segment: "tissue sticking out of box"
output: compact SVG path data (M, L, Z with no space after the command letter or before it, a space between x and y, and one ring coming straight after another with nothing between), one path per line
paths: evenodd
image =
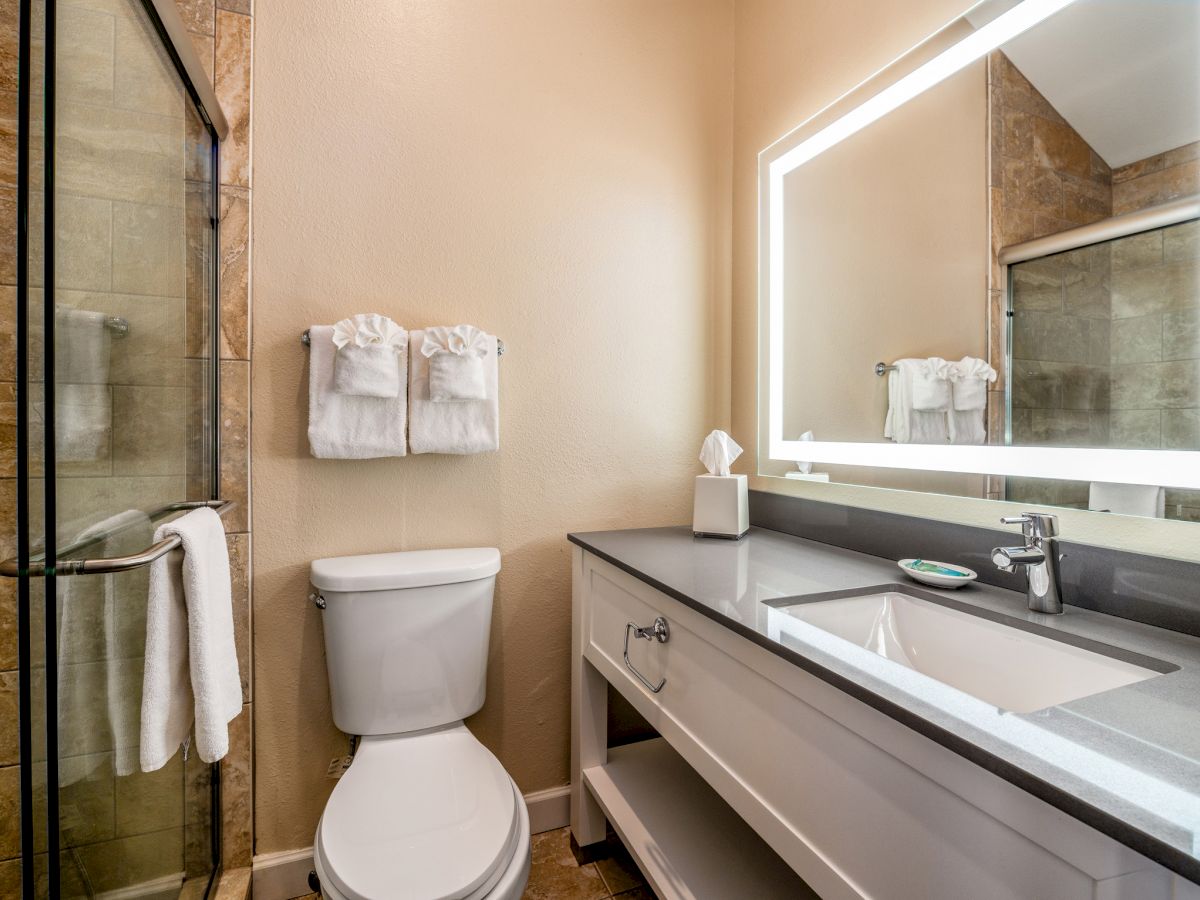
M800 473L806 475L811 473L813 464L809 461L797 461L796 466ZM814 435L811 430L805 432L799 436L798 440L802 442L810 442L814 440Z
M711 475L717 475L726 476L730 474L730 468L732 464L742 453L742 449L726 432L719 430L714 430L704 440L700 453L699 458Z

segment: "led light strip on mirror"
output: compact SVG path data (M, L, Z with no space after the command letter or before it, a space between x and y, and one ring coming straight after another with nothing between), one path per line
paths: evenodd
M832 107L822 111L760 154L760 212L760 290L766 306L767 402L759 407L767 412L768 457L772 460L803 461L886 468L1018 476L1200 488L1200 453L1190 451L914 444L785 440L783 436L784 352L784 186L785 176L1026 31L1071 5L1075 0L1026 0L937 53L853 108L814 131L820 122L828 119ZM923 52L927 57L935 38L945 44L951 25L895 63Z

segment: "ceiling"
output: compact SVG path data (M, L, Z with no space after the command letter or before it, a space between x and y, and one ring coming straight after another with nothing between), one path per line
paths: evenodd
M1077 0L1062 11L1002 47L1002 51L1088 143L1114 168L1200 139L1200 0ZM1016 4L1016 0L988 0L967 13L967 20L977 28Z

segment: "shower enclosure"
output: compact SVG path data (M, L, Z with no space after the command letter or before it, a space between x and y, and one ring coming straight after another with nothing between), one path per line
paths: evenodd
M205 897L216 880L219 855L219 768L182 751L157 772L140 771L138 748L149 562L173 549L154 540L155 525L197 504L224 508L216 494L217 478L217 161L226 122L172 0L3 0L10 4L10 45L18 50L0 74L15 93L16 152L3 196L16 226L15 254L4 268L5 341L0 350L4 442L0 451L7 517L0 573L15 651L5 645L3 687L17 714L0 721L3 789L10 825L0 833L0 893L7 897Z
M1009 264L1008 443L1014 445L1200 451L1200 198L1190 198L1116 218L1041 241L1048 244L1043 253L1023 253ZM1006 499L1089 509L1089 482L1006 478ZM1200 522L1200 492L1163 485L1158 511L1148 508L1140 514ZM1117 470L1110 481L1120 484L1122 475Z

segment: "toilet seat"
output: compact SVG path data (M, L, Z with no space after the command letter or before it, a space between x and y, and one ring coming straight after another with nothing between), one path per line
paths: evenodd
M500 763L460 722L450 727L413 734L365 737L348 771L338 782L317 829L314 856L326 896L355 900L402 898L409 900L500 900L498 889L518 875L527 874L529 850L528 821L522 798ZM521 876L515 897L525 885Z

